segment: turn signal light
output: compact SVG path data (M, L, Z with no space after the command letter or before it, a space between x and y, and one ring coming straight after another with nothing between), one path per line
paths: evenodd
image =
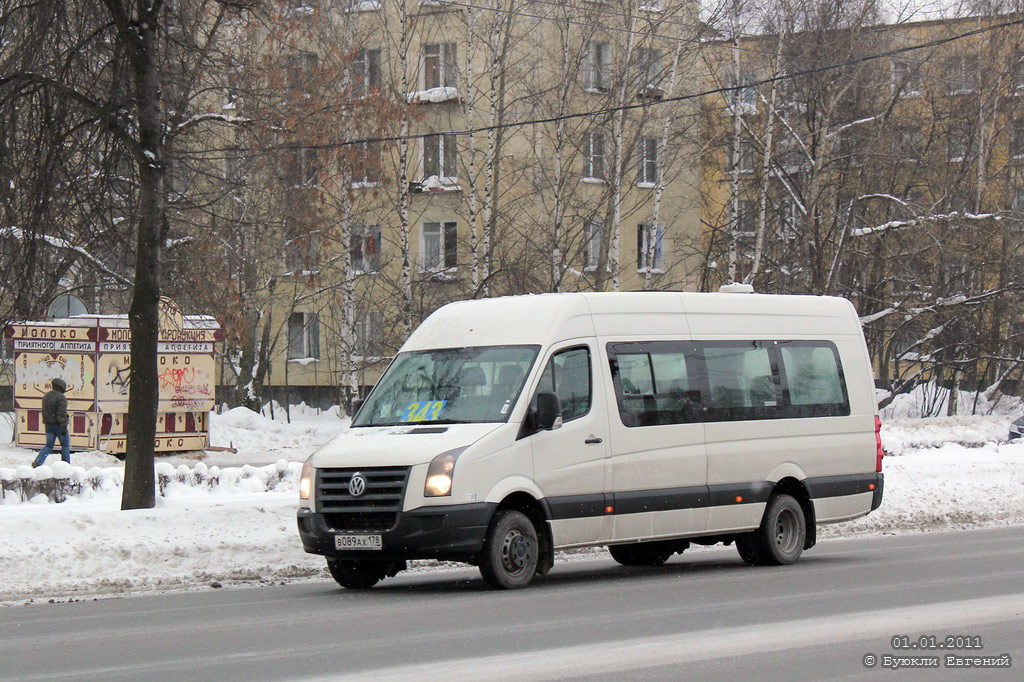
M605 511L605 513L609 513L609 514L614 512L614 508L611 506L606 506Z
M735 498L735 502L738 503L742 503L743 501L743 497L741 496L736 496Z

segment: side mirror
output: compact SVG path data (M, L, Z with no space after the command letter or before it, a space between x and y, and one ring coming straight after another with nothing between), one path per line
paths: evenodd
M535 423L538 430L553 430L561 427L562 423L561 409L559 399L556 393L552 392L539 392L536 397L535 418Z
M363 398L354 398L351 402L350 412L350 416L354 419L358 413L365 401Z

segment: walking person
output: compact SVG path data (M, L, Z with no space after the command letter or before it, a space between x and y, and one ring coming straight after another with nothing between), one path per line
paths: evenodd
M44 463L48 455L52 452L55 440L59 439L62 447L61 454L63 461L70 463L70 437L68 429L69 420L65 393L67 389L66 383L61 379L57 378L52 381L52 390L46 393L42 399L42 416L46 431L46 442L33 463L33 468L40 466Z

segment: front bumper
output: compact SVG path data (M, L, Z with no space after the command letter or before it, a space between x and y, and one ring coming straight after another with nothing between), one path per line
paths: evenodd
M354 559L381 560L438 559L471 562L482 549L487 529L496 507L496 503L477 503L475 504L423 507L400 513L396 525L388 531L348 531L342 528L331 528L323 514L300 508L297 514L298 530L305 552L331 557ZM335 548L335 536L346 532L357 534L381 534L382 550L354 550L340 551Z

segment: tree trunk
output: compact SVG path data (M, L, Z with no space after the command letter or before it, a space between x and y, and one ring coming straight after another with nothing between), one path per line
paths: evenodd
M141 17L133 58L136 112L138 117L140 152L138 156L140 196L134 289L129 316L132 339L131 352L131 385L126 423L126 458L121 509L151 508L155 506L154 454L159 395L157 353L161 267L160 251L164 213L164 172L161 143L160 97L156 59L156 16L151 6Z

